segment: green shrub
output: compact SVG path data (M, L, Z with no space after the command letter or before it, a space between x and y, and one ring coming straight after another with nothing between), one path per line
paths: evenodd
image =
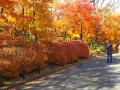
M96 44L96 43L92 45L91 48L92 50L101 51L99 52L104 52L105 50L106 45L104 44L98 44L100 43Z

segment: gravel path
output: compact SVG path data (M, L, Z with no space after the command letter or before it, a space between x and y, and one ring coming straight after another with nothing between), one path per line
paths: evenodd
M16 89L19 90L120 90L120 60L120 55L118 54L114 54L113 57L113 62L111 63L106 63L106 57L101 60L96 61L81 65L70 70L66 70L63 72L55 75L49 76L51 77L43 80L38 81L34 81L32 84Z

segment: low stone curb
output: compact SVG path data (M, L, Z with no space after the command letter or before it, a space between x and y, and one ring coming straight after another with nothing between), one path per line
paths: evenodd
M5 87L1 88L1 90L8 90L8 89L16 87L16 86L24 84L31 81L35 80L39 78L41 78L45 76L47 76L51 74L59 72L60 70L64 70L70 68L72 66L76 67L76 65L79 66L77 65L81 65L81 63L77 63L79 62L75 63L61 67L62 68L56 69L54 70L53 68L53 71L47 73L41 74L32 78L19 82L9 85Z

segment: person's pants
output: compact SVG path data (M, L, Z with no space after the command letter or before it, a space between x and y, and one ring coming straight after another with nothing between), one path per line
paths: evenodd
M112 62L112 54L108 54L107 57L107 63Z

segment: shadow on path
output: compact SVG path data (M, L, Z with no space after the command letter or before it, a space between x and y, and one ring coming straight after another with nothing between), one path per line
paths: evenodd
M111 63L106 63L106 57L102 60L100 60L81 65L70 70L66 70L63 72L59 74L53 75L49 78L42 80L33 82L32 84L21 88L16 89L19 90L120 90L120 60L120 55L118 54L114 54L113 57L113 62ZM99 80L93 81L91 80L96 78L103 78L107 80ZM89 80L86 80L87 79Z

